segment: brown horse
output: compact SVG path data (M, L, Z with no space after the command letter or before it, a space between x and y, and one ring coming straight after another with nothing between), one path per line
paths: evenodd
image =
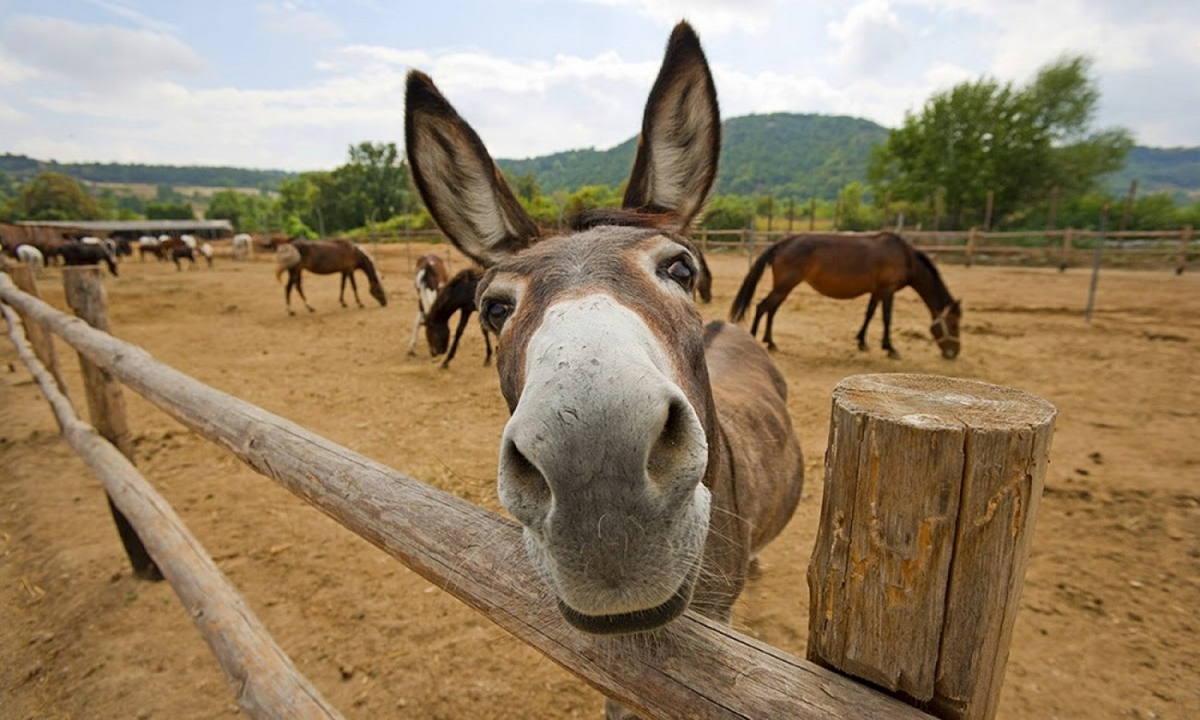
M414 278L414 286L417 293L418 307L413 329L412 337L407 354L414 357L420 327L426 323L426 318L438 295L449 279L449 273L442 259L437 254L426 254L418 258Z
M387 306L387 297L378 278L374 265L368 256L349 240L340 239L329 241L312 241L294 240L289 243L281 243L277 249L277 262L276 277L278 281L285 271L289 276L285 291L285 304L289 315L294 314L290 306L290 299L292 288L296 289L309 312L316 312L308 303L302 288L301 273L305 270L317 274L341 273L339 301L343 307L347 307L344 297L345 286L349 279L358 308L363 306L358 294L354 274L355 270L362 270L367 276L370 286L370 294L383 306Z
M621 211L585 214L563 235L549 236L524 211L479 138L423 73L411 71L406 84L406 144L414 181L435 221L460 250L488 269L476 293L483 325L498 336L497 363L501 391L512 413L502 436L497 477L500 501L523 526L527 551L566 621L589 633L634 633L664 626L689 607L725 622L743 586L752 556L783 529L797 505L802 483L802 454L786 408L786 383L765 352L741 327L720 322L704 326L693 299L700 272L698 250L683 233L700 211L714 181L720 146L720 121L712 77L695 32L683 22L675 28L645 111L643 131Z
M448 281L430 308L426 317L426 336L433 356L437 357L443 353L447 355L441 366L446 370L456 353L459 342L470 317L476 309L476 294L478 285L483 277L483 271L478 268L468 268L461 271ZM485 366L490 365L492 354L492 347L488 332L488 327L485 323L482 327L486 347ZM450 337L449 320L456 312L460 315L452 344L449 344Z
M899 357L890 340L893 297L898 290L911 285L929 309L934 320L931 332L945 359L954 359L960 351L961 300L954 299L930 259L895 233L885 232L871 235L803 235L786 238L769 247L751 267L732 305L729 318L736 323L743 318L767 264L772 268L773 284L771 292L758 304L750 333L756 336L760 320L767 315L763 340L771 351L777 349L772 337L773 320L776 312L793 288L804 281L823 295L837 299L848 299L870 294L864 322L856 337L860 350L866 350L866 331L878 304L882 303L884 328L882 347L892 358Z

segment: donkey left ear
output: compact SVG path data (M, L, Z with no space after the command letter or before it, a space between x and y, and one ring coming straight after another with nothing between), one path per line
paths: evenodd
M406 148L413 179L428 209L439 226L457 248L484 267L488 267L529 245L539 234L537 225L524 210L476 133L458 114L426 74L413 70L407 77L405 126Z
M623 202L625 208L657 212L668 211L678 217L680 229L687 226L701 210L715 179L721 142L720 116L713 79L696 33L685 21L675 27L669 40L663 64L648 99L636 157Z

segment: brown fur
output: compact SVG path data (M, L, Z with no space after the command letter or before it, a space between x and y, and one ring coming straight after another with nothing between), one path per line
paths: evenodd
M367 276L371 294L381 306L386 306L387 299L372 262L361 249L348 240L339 239L330 241L312 241L294 240L288 244L300 256L297 262L287 250L280 254L283 244L277 247L277 280L287 271L288 281L285 290L285 304L289 314L293 314L290 305L291 292L294 286L309 312L314 312L313 308L308 304L302 288L301 275L304 270L317 274L341 274L339 301L343 308L347 306L344 299L345 286L348 280L352 288L357 306L364 307L358 295L354 272L361 269ZM280 260L286 256L287 260Z
M929 259L897 234L884 232L870 235L846 235L834 234L793 236L780 241L766 250L751 267L731 307L730 319L736 323L742 319L752 299L755 288L766 267L772 270L773 284L770 293L758 304L750 333L756 335L760 320L767 316L763 340L772 351L776 349L772 334L774 315L794 287L804 282L823 295L837 299L850 299L869 293L870 298L864 322L857 336L859 349L866 350L865 333L878 303L882 303L884 322L883 349L896 356L890 340L891 313L894 293L906 287L914 287L936 320L931 330L944 355L951 360L959 351L958 329L961 317L961 302L954 299Z

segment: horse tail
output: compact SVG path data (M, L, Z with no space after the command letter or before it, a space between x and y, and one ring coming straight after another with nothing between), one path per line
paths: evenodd
M790 239L784 239L772 245L758 257L748 272L736 296L729 315L730 321L735 323L742 320L754 294L757 285L764 272L766 267L772 260L784 243Z
M275 275L277 282L280 282L283 274L300 264L302 259L299 251L292 244L280 244L276 250L276 270Z

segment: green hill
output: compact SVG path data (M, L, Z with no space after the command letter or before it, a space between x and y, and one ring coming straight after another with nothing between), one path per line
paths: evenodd
M1200 199L1200 147L1184 148L1156 148L1135 146L1127 158L1125 168L1110 175L1105 185L1116 194L1126 193L1133 179L1138 179L1138 196L1158 192L1170 193L1180 200L1193 201Z
M23 182L29 180L42 171L62 173L80 180L93 182L183 186L220 187L249 187L272 190L278 189L280 181L296 174L277 170L257 170L229 167L184 166L104 163L62 163L38 160L24 156L5 153L0 156L0 172L6 173L11 179Z
M732 118L723 122L723 146L715 192L722 194L767 195L803 199L814 196L833 200L838 189L847 183L864 180L870 148L886 139L888 129L869 121L847 117L779 113ZM575 150L522 160L497 160L502 169L519 176L533 171L543 191L570 190L589 184L617 185L625 180L631 167L636 145L634 137L609 150Z

